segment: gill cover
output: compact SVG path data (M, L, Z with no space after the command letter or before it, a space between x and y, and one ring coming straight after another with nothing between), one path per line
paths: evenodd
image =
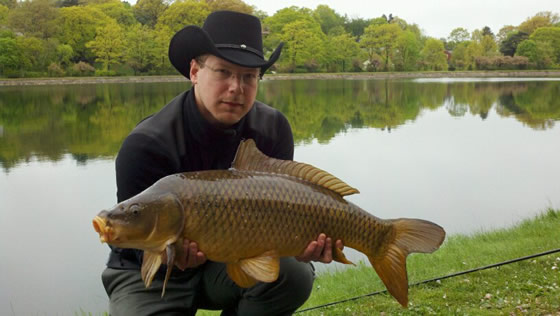
M151 202L146 204L147 209L151 212L156 212L155 222L152 231L146 239L146 245L152 246L144 249L144 255L141 270L141 275L146 287L149 287L155 275L159 269L163 261L163 254L166 253L167 257L167 269L162 292L162 297L165 292L165 288L175 261L177 245L182 244L182 234L185 222L185 214L180 200L173 193L166 193L159 196Z

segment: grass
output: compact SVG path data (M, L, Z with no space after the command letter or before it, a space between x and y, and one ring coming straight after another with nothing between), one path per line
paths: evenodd
M456 314L467 315L520 315L524 314L537 315L560 315L560 252L549 255L422 285L410 287L409 292L410 303L408 309L404 309L391 297L385 293L303 313L300 315L369 315L380 314L415 315L419 314L442 315ZM475 234L470 236L460 235L450 236L438 251L430 255L420 254L412 254L407 261L409 284L425 280L554 249L560 248L560 211L550 209L533 219L524 221L513 228ZM321 274L315 282L311 297L301 309L307 308L362 295L386 289L368 264L362 264L357 268L351 268L341 272Z

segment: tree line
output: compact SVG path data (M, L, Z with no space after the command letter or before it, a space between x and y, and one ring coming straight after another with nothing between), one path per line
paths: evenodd
M0 76L7 77L176 74L166 57L169 41L175 32L190 24L201 25L208 14L214 11L227 9L256 15L262 20L265 50L269 55L279 42L285 42L283 55L270 71L287 73L304 72L411 71L537 69L555 69L560 67L560 16L551 12L541 12L515 26L506 25L495 34L488 26L470 32L462 27L454 28L447 38L437 39L424 35L419 26L391 14L369 19L347 17L338 13L327 5L320 5L313 9L292 6L279 10L271 16L240 0L138 0L135 5L114 0L0 0Z

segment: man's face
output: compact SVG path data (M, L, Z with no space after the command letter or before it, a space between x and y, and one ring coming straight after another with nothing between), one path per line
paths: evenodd
M207 55L207 58L201 62L193 60L191 62L190 77L195 89L195 97L198 108L202 115L212 124L219 127L228 127L236 123L251 110L256 97L258 84L259 72L259 68L248 68L236 65L212 55Z

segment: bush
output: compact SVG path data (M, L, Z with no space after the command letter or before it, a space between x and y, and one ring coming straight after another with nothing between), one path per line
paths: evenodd
M89 64L81 61L73 65L72 70L72 75L77 76L86 76L93 75L95 72L95 68Z
M295 69L295 67L290 64L286 63L280 63L274 66L278 67L277 68L278 72L283 73L293 73Z
M355 59L352 59L352 66L350 71L355 72L362 72L363 70L363 61L357 58L353 58Z
M48 67L48 76L53 77L61 77L65 75L65 72L63 68L58 64L53 62Z
M8 69L4 69L3 74L4 77L9 78L21 78L25 76L21 70Z
M45 74L43 72L31 71L26 71L23 73L23 77L30 78L36 78L43 77Z
M95 70L95 76L115 76L117 75L116 71L112 70Z
M517 56L513 57L509 56L501 56L489 57L481 56L475 58L476 69L481 70L520 70L529 68L530 64L528 58L523 56Z

